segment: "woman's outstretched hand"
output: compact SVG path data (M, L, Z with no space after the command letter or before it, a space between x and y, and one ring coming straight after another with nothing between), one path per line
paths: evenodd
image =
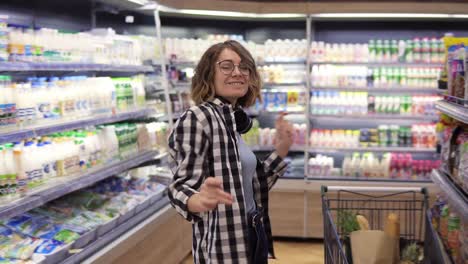
M190 212L197 213L210 211L216 208L218 204L222 204L231 205L233 202L233 197L228 193L224 191L221 178L213 177L207 177L200 189L200 192L191 196L188 201L188 208Z
M279 116L275 124L276 132L275 149L277 153L280 157L285 158L287 155L292 144L293 144L294 138L294 130L292 124L284 119L284 116L288 114L283 112Z

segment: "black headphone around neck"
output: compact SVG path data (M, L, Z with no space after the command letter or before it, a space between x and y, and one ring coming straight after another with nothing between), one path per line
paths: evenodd
M239 134L244 134L248 132L252 127L253 122L252 121L252 120L244 110L240 108L238 108L234 110L234 114L236 125L236 129Z
M249 116L243 109L239 107L235 107L234 110L234 116L236 125L236 129L239 134L244 134L248 132L252 127L253 123L252 119ZM223 103L230 104L230 102L224 98L220 96L216 96L216 99L217 98L223 102Z

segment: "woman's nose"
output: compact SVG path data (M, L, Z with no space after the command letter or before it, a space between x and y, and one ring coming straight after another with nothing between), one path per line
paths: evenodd
M232 73L233 76L237 76L242 74L241 73L239 69L239 66L235 65L234 64L234 69Z

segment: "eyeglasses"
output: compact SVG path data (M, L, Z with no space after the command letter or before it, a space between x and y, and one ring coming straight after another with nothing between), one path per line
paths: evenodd
M231 75L236 67L238 68L239 72L243 75L247 76L250 75L250 69L248 65L242 63L235 65L232 61L228 60L226 60L217 62L217 63L222 73L226 75Z

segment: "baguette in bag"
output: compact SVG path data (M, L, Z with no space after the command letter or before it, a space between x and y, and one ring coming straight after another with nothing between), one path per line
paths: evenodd
M390 213L387 217L384 229L385 234L391 239L394 245L394 263L399 263L400 257L399 241L400 235L400 223L398 215L394 213Z

